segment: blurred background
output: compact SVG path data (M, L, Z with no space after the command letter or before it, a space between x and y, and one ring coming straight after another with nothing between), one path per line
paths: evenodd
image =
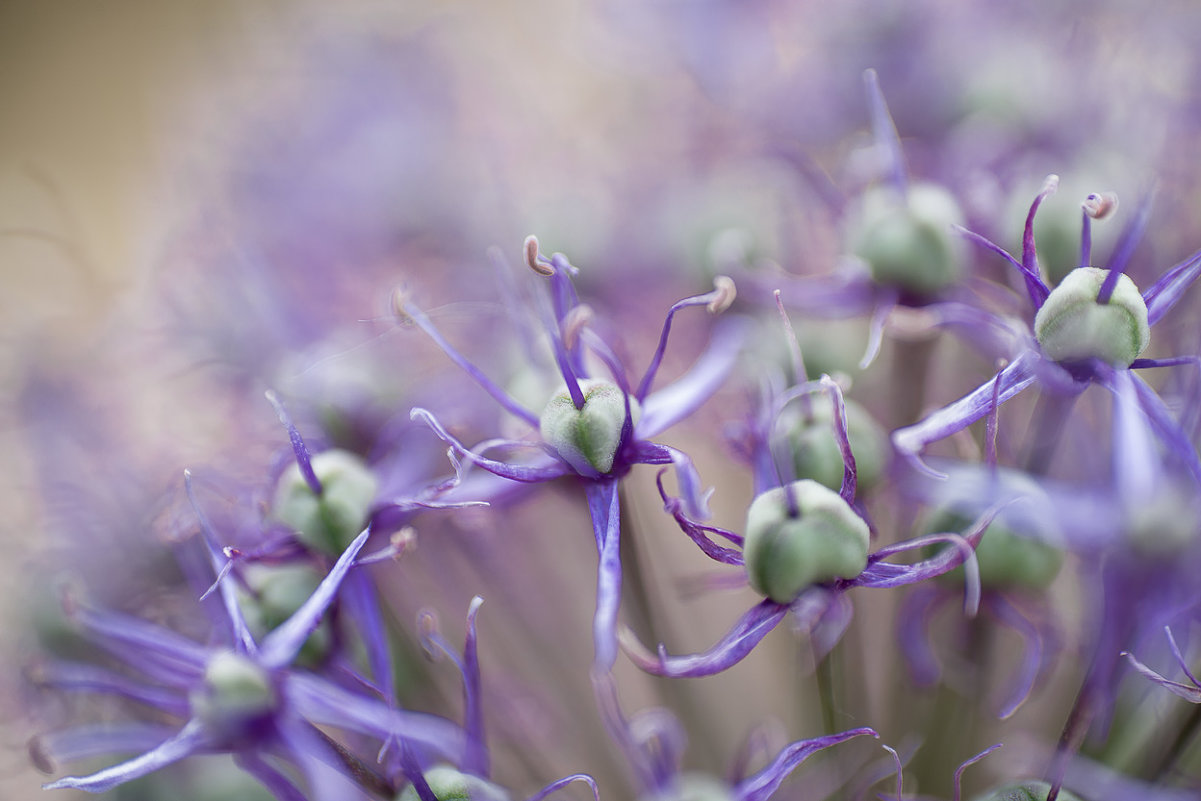
M915 176L945 184L961 199L975 229L1013 247L1021 209L1049 171L1063 175L1062 216L1074 225L1080 196L1110 189L1131 200L1158 185L1152 260L1131 270L1137 279L1153 275L1197 244L1200 9L1190 2L1035 2L699 0L462 1L321 3L215 0L4 0L0 10L0 462L5 544L4 650L14 677L28 655L25 622L42 599L20 576L44 573L50 559L86 556L100 595L117 595L124 573L102 567L154 561L143 532L156 530L183 466L223 463L236 444L244 469L280 444L270 410L258 400L265 385L303 393L327 356L395 347L372 322L386 314L388 293L403 280L429 304L486 298L487 248L497 245L515 260L527 233L570 255L590 296L654 328L667 301L703 289L731 244L794 273L827 273L837 263L839 199L862 186L869 121L861 74L875 67ZM10 692L0 775L0 797L36 798L41 780L24 753L31 725L20 692ZM700 348L683 344L681 361Z

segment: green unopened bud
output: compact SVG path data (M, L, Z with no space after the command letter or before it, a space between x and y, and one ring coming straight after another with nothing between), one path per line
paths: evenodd
M509 801L509 795L500 787L479 777L464 773L448 765L438 765L424 772L424 777L438 801ZM415 788L410 784L397 797L396 801L418 801L419 797Z
M731 787L724 782L707 775L695 773L685 773L676 777L669 786L654 795L644 796L641 801L735 801L735 795Z
M1036 316L1034 324L1035 335L1045 354L1054 361L1073 361L1095 358L1119 367L1128 367L1149 344L1150 330L1146 305L1133 281L1124 274L1120 276L1108 304L1099 304L1096 299L1109 271L1091 267L1081 267L1071 271L1050 294Z
M790 485L795 500L796 514L791 516L785 487L770 490L756 497L748 511L744 550L744 557L751 588L779 603L791 603L807 586L840 578L852 578L860 574L866 566L869 541L868 525L837 493L813 480L801 480Z
M617 453L626 416L626 396L619 387L607 380L587 379L579 382L584 399L583 408L577 409L567 388L560 389L546 405L540 419L540 429L543 440L553 447L560 456L579 472L588 475L595 473L606 474L611 470ZM636 423L641 410L632 396L629 401L631 417Z
M796 404L794 416L790 418L789 438L797 477L812 479L833 490L839 490L843 479L844 463L832 426L833 402L825 393L811 397L807 416L803 415L804 408ZM857 467L858 487L866 489L878 482L885 468L888 451L888 441L884 431L867 410L854 401L845 400L848 437Z
M858 219L851 226L851 250L868 264L873 278L877 283L893 285L922 294L934 294L953 284L961 275L964 246L950 226L963 223L963 216L956 201L946 190L931 184L913 184L903 197L891 187L875 187L864 194Z
M1051 788L1049 783L1037 780L1030 780L999 787L977 797L973 801L1046 801ZM1082 801L1081 797L1076 794L1061 788L1058 795L1059 801Z
M246 657L230 651L222 651L210 659L205 669L202 687L191 695L192 712L212 731L227 736L235 736L248 724L271 713L277 704L276 691L267 672Z
M323 488L321 496L314 494L294 463L281 476L276 489L272 510L273 517L292 528L307 546L329 553L341 553L365 527L378 484L370 469L358 456L344 450L328 450L313 456L311 460L313 469Z
M260 637L282 624L304 604L317 588L323 576L311 563L278 564L249 564L242 574L249 592L240 594L239 601L248 626L255 635ZM332 637L327 619L323 620L306 641L296 659L296 663L308 667L318 664L329 651L332 644Z

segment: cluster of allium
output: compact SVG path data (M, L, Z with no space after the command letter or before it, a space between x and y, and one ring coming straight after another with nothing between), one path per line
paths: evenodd
M979 796L984 801L1193 797L1158 783L1181 774L1195 720L1183 722L1150 771L1135 771L1095 743L1138 724L1139 716L1115 703L1127 667L1197 704L1201 691L1169 629L1168 642L1189 683L1170 680L1139 660L1166 625L1181 628L1197 617L1201 550L1197 535L1201 466L1189 427L1134 371L1201 364L1197 357L1143 358L1152 330L1201 272L1201 252L1173 267L1143 294L1124 273L1149 215L1141 204L1105 269L1092 266L1090 225L1113 211L1114 199L1096 194L1083 201L1080 266L1050 288L1040 272L1033 232L1036 211L1057 184L1050 178L1028 211L1019 258L963 227L949 191L908 181L889 114L869 73L876 133L889 180L865 193L846 228L852 272L831 277L739 276L741 299L728 276L670 306L642 373L631 371L624 347L575 291L576 268L561 253L546 257L531 236L523 252L535 290L507 292L528 363L523 378L545 388L542 405L531 408L496 375L456 349L406 291L392 298L399 327L420 329L511 417L496 437L467 445L443 408L412 408L410 416L446 444L454 475L407 475L408 491L383 490L379 464L398 455L311 449L279 399L268 394L291 441L292 464L276 477L264 509L246 510L233 527L252 530L253 547L228 547L230 533L210 519L204 485L184 474L202 565L189 568L209 624L201 642L145 620L68 601L69 616L106 661L46 660L33 673L42 686L112 695L154 711L147 722L88 724L41 736L32 747L42 766L129 752L139 755L86 776L62 778L47 786L102 792L196 754L227 754L279 799L508 799L511 794L493 781L477 631L480 597L471 602L462 651L445 640L428 614L419 619L421 643L455 663L462 677L462 721L403 708L396 689L384 593L376 582L404 550L417 514L461 515L467 506L517 507L546 484L566 488L590 516L591 530L563 530L562 537L594 538L596 568L589 706L623 759L638 796L649 801L766 801L810 755L859 737L893 739L887 722L845 728L832 668L862 588L897 594L896 638L915 686L960 682L981 697L998 696L989 712L1006 720L1044 686L1068 638L1084 666L1076 699L1037 758ZM685 770L685 726L668 710L650 708L627 718L615 669L623 653L644 672L677 680L733 671L785 619L812 645L826 732L770 750L751 742L729 772ZM969 334L968 341L1006 363L977 390L887 436L843 376L809 376L789 316L852 316L872 311L866 369L879 357L889 321L907 308ZM655 479L669 525L726 572L713 585L748 587L760 598L711 649L686 656L649 648L623 622L623 484L647 478L636 465L661 466ZM727 386L746 390L745 414L728 427L725 445L746 466L753 489L741 532L708 523L710 495L688 451L657 441ZM824 761L809 796L862 793L894 773L896 785L876 797L902 799L904 780L949 782L956 801L964 769L993 752L957 753L969 733L951 730L923 744L897 741L883 765L843 759ZM1066 436L1071 405L1095 384L1114 397L1108 426L1088 433L1101 477L1090 484L1051 478L1055 449ZM956 622L979 642L1002 628L1022 645L999 694L980 683L988 657L968 642L938 643L934 617L952 602ZM658 381L675 315L692 307L720 316L693 367L663 386ZM996 311L997 286L965 277L965 239L1011 264L1033 306L1033 318ZM1002 404L1037 386L1050 419L1027 460L1014 458L998 412ZM1047 596L1067 551L1079 566L1083 619L1066 639ZM980 459L923 459L924 451L985 421ZM580 772L550 781L532 800L585 784L596 798L624 792ZM785 345L790 358L755 362L752 353ZM753 313L763 313L773 333L755 338ZM873 641L869 659L888 658L889 646ZM738 365L758 363L754 375L736 376ZM899 536L907 521L917 520L915 536Z

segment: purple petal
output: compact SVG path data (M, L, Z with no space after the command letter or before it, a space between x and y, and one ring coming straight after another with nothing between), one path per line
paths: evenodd
M1151 195L1149 193L1139 200L1136 212L1130 219L1122 231L1106 266L1109 273L1099 290L1097 300L1100 305L1108 303L1116 286L1144 232L1150 216L1151 204Z
M845 587L858 586L874 588L890 588L923 581L943 574L963 564L965 568L965 611L970 615L974 615L979 606L980 590L979 568L974 549L983 533L1002 507L996 505L977 520L964 536L952 533L927 535L881 549L869 556L869 565L859 576L845 583ZM944 549L930 559L910 565L895 565L879 561L889 556L909 550L919 550L941 543L952 544L952 548Z
M1201 249L1178 264L1172 267L1143 294L1148 310L1148 321L1152 326L1160 319L1180 300L1184 293L1201 273Z
M576 782L581 782L587 784L592 790L594 801L599 801L599 789L594 779L589 774L574 774L553 782L535 793L526 800L529 801L541 801L569 784Z
M647 396L642 404L642 416L635 428L635 435L642 440L652 438L689 416L723 385L729 373L736 364L744 341L750 326L747 320L737 317L729 317L721 320L715 325L708 348L697 360L686 374L671 384Z
M463 656L464 723L467 739L465 755L461 769L478 776L486 777L490 774L489 755L486 747L482 701L482 686L477 643L476 618L484 599L475 595L470 604L467 619L467 628Z
M898 617L897 640L914 682L919 686L927 687L933 685L941 675L941 667L930 644L930 627L934 614L948 596L940 587L930 585L917 588L903 601Z
M832 423L835 441L838 445L844 465L844 475L840 490L840 496L849 506L854 503L857 481L857 467L851 448L847 427L846 410L841 388L829 376L823 375L819 381L830 397L832 404Z
M423 408L413 408L410 414L412 419L419 419L427 424L437 435L462 457L493 474L512 480L527 483L535 483L549 480L569 474L570 470L563 461L552 457L543 452L541 461L526 465L513 464L491 460L469 449L449 433L437 420L433 414ZM527 447L540 447L534 443L517 441L496 441L489 441L489 445L504 444L519 445Z
M765 599L745 613L728 633L712 648L702 653L684 656L669 656L661 644L657 655L652 654L625 628L619 635L622 648L636 665L645 671L655 675L671 677L702 677L722 672L745 658L763 638L783 620L790 607Z
M961 797L961 781L962 775L966 768L974 764L990 754L1002 746L1001 742L987 748L975 755L969 758L959 765L954 774L953 779L953 801L960 801Z
M1041 275L1037 255L1033 230L1033 225L1036 214L1042 202L1057 189L1059 180L1057 175L1049 175L1039 193L1033 201L1026 218L1023 235L1022 246L1022 264L1026 279L1028 291L1037 311L1045 300L1046 294L1042 295L1041 299L1036 298L1036 285L1032 284L1032 279ZM1041 277L1037 283L1042 284Z
M589 482L585 487L598 550L597 594L593 628L595 650L594 669L609 671L617 659L617 616L621 598L620 517L618 485L614 479L600 482Z
M172 690L147 685L144 681L136 681L103 667L79 663L52 661L37 665L30 674L36 684L67 690L109 693L152 706L175 715L186 717L191 709L188 700L178 689Z
M427 746L453 763L460 764L466 747L463 730L450 721L428 714L404 711L391 708L378 701L355 694L313 675L300 673L288 673L285 678L285 688L288 699L302 716L314 724L329 725L366 734L382 741L392 737Z
M1194 685L1189 685L1169 680L1145 665L1128 652L1123 652L1123 654L1138 673L1167 689L1174 694L1192 703L1197 704L1201 703L1201 687Z
M182 637L175 632L139 619L77 605L68 614L85 628L84 636L134 668L164 684L179 687L190 687L202 676L209 657L209 650Z
M672 305L666 315L657 346L650 363L640 382L635 395L640 403L646 398L662 361L674 316L679 311L685 308L697 306L708 306L717 296L717 290L702 295L690 297L679 301Z
M904 196L908 189L908 178L898 133L879 85L878 76L874 69L866 69L863 76L870 114L875 147L885 155L890 178L896 191Z
M896 289L880 289L869 323L868 341L863 355L858 365L859 369L867 369L874 361L878 355L882 345L884 330L889 316L896 307L899 294Z
M856 737L868 735L878 739L879 735L874 729L864 727L813 739L795 742L785 747L768 767L739 783L735 789L735 796L741 801L767 801L789 774L812 754Z
M859 316L878 307L879 291L866 272L857 270L817 277L800 277L789 275L772 276L766 279L740 278L740 283L751 283L751 291L747 292L748 297L758 294L769 295L778 288L783 302L788 308L825 319Z
M308 801L302 792L285 776L253 752L234 754L234 760L236 764L260 782L279 801Z
M201 751L209 747L209 740L199 720L190 720L187 725L172 737L150 750L133 759L105 769L85 777L66 777L45 785L43 789L54 789L73 788L95 793L103 792L126 782L142 777Z
M1189 437L1180 426L1159 396L1138 376L1131 373L1142 410L1150 419L1151 423L1168 449L1182 461L1192 474L1196 481L1201 482L1201 460Z
M1164 629L1172 653L1187 678L1195 685L1201 688L1201 683L1191 671L1169 627L1165 625Z
M287 430L296 461L302 476L314 494L318 496L323 495L323 487L312 466L309 451L304 441L283 404L272 390L268 390L264 395L274 409L280 422Z
M1113 459L1119 502L1132 509L1137 507L1154 495L1155 487L1161 484L1162 465L1150 432L1149 421L1140 408L1133 373L1128 370L1107 370L1102 384L1114 394L1113 433Z
M708 501L711 490L703 491L699 475L689 457L678 449L643 441L633 443L635 462L645 464L673 464L683 501L691 515L704 519L710 516Z
M333 749L312 726L297 718L292 718L280 722L277 727L281 748L290 760L305 777L309 795L313 801L342 801L362 796L355 782L333 766L340 763Z
M1024 649L1023 657L1011 682L1011 688L1006 694L1006 699L997 713L998 718L1003 720L1011 717L1030 695L1039 679L1050 666L1044 647L1044 639L1041 630L1017 608L999 594L993 594L988 601L988 607L1001 623L1016 632L1023 643Z
M271 669L284 667L293 661L307 639L317 627L339 590L341 584L354 564L355 558L369 539L370 529L363 532L348 546L328 574L301 607L287 620L264 637L261 649L261 663Z
M135 723L122 723L81 726L36 737L30 741L29 750L32 761L37 768L47 773L58 772L58 765L104 756L150 751L175 734L174 728L155 724Z
M708 533L717 534L740 546L744 540L742 536L717 527L698 524L686 516L682 510L683 502L678 498L668 496L663 486L662 478L665 470L658 472L656 480L659 491L664 503L665 510L674 517L678 525L701 549L706 555L715 560L730 565L743 565L744 561L741 551L716 544L708 537Z
M355 571L345 577L343 602L349 617L363 641L372 678L379 687L386 703L391 706L396 703L395 686L385 625L380 610L380 600L369 575L363 571ZM357 564L364 564L361 559Z
M1036 380L1035 369L1040 358L1036 351L1026 351L1001 371L999 378L990 379L968 395L930 415L920 422L893 432L892 440L899 453L921 471L942 478L946 476L933 470L920 461L919 455L926 446L958 432L986 415L998 404L1003 403L1020 393Z
M493 382L480 370L455 349L445 340L426 315L407 301L403 306L403 311L461 368L482 388L510 413L537 429L539 425L538 417L523 407L506 392Z

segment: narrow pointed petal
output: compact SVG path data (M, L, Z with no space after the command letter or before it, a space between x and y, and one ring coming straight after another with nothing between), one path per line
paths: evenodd
M941 667L930 644L930 626L934 616L946 595L939 587L929 585L916 588L903 602L898 618L897 640L913 681L920 687L930 687L941 677Z
M1041 190L1032 203L1027 215L1023 232L1022 249L1022 264L1026 273L1036 276L1040 275L1040 269L1038 261L1033 228L1034 219L1042 202L1057 190L1059 179L1057 175L1048 175Z
M1152 326L1160 319L1180 300L1184 293L1201 273L1201 249L1171 268L1152 285L1143 295L1148 311L1148 321Z
M338 762L337 754L313 727L301 720L293 718L282 722L278 727L281 749L304 777L312 801L340 801L366 797L356 783L335 766Z
M575 782L581 782L587 784L591 790L594 801L600 801L599 789L595 780L589 774L574 774L553 782L530 796L526 801L541 801L563 788Z
M617 616L620 603L622 578L620 556L620 515L618 486L615 480L587 483L586 490L598 551L597 593L593 629L595 650L594 669L609 671L617 660Z
M1038 354L1027 350L1001 371L999 379L990 379L968 395L928 416L920 422L893 432L892 440L899 453L915 467L923 472L941 478L946 476L933 470L920 460L920 454L924 448L961 430L988 414L995 406L1011 399L1035 382Z
M539 460L530 464L513 464L489 459L469 449L447 431L431 412L421 408L414 408L411 412L411 418L423 421L461 457L500 477L525 483L535 483L549 480L571 473L570 469L562 460L552 457L543 451ZM530 442L504 441L495 440L488 443L491 447L502 443L529 447L539 447Z
M1188 685L1170 680L1151 669L1128 652L1122 652L1132 666L1138 673L1165 688L1174 694L1192 703L1197 704L1201 703L1201 687L1194 685Z
M897 192L904 196L908 189L908 177L898 133L879 84L878 75L874 69L866 69L863 76L870 114L873 137L876 148L884 153L888 176Z
M813 739L795 742L785 747L767 768L739 783L735 789L735 794L739 801L767 801L788 775L811 755L826 748L842 743L859 736L870 736L878 739L879 735L874 729L864 727Z
M253 752L234 754L235 763L261 783L279 801L307 801L305 795L285 776Z
M539 425L538 416L526 409L490 379L478 368L455 349L445 340L426 315L410 303L404 303L402 310L411 319L462 369L483 389L510 413L529 424L532 428L537 429Z
M489 754L486 746L482 700L482 683L477 641L476 619L484 599L475 595L470 604L467 619L467 629L463 653L464 725L467 739L466 752L462 766L463 770L478 776L487 777L490 773Z
M965 570L965 611L970 617L978 610L981 592L978 563L974 549L982 535L1001 507L992 508L978 519L964 536L952 533L927 535L884 548L870 555L868 567L856 578L849 581L844 585L877 588L891 588L924 581L950 571L962 564ZM944 549L932 558L910 565L896 565L881 561L888 556L910 550L921 550L937 544L949 544L953 547Z
M84 636L97 645L120 659L127 661L132 653L138 657L131 665L146 675L169 686L191 687L202 675L209 656L209 650L170 630L142 620L112 612L96 610L80 605L69 610L70 617L82 624Z
M1050 666L1042 631L1017 608L998 593L988 600L989 609L1002 624L1016 632L1023 643L1023 656L1005 695L1005 699L997 712L997 718L1004 720L1013 715L1029 697L1040 678Z
M1131 374L1142 411L1146 414L1166 446L1189 470L1195 480L1201 483L1201 460L1189 437L1181 427L1160 397L1137 375Z
M728 633L713 647L702 653L684 656L670 656L660 644L658 655L652 654L627 630L623 630L620 637L622 648L637 666L651 674L675 678L707 676L722 672L745 658L763 638L781 622L789 611L789 606L766 599L746 612Z
M381 612L380 600L370 577L366 572L359 570L346 575L343 585L343 601L350 620L358 631L367 654L367 661L371 670L371 677L379 688L386 704L392 706L397 702L387 633Z
M341 583L355 563L355 559L371 535L369 529L361 533L343 553L328 574L301 607L287 620L268 634L263 640L261 651L261 661L267 668L279 668L290 664L296 657L304 643L317 627L339 590Z
M376 700L357 695L311 674L289 673L285 681L285 689L289 700L299 714L314 724L329 725L366 734L381 741L393 736L413 743L427 746L452 763L461 763L465 749L465 738L462 729L450 721L428 714L393 709Z
M969 758L959 765L954 774L953 779L953 794L952 801L960 801L962 793L961 788L961 783L962 775L967 768L976 763L1001 747L1003 747L1000 742L989 747Z
M1151 205L1151 194L1149 193L1140 199L1135 213L1129 220L1121 233L1105 268L1109 272L1098 293L1097 302L1103 304L1108 302L1135 249L1141 240L1150 217Z
M58 772L59 765L90 759L150 751L175 734L175 728L156 724L133 723L86 725L38 736L31 740L29 746L30 757L36 767L48 773Z
M750 327L748 320L736 316L721 319L714 327L709 346L684 376L665 387L647 396L642 404L642 416L634 430L639 439L653 438L693 413L721 387L736 364Z
M74 691L96 692L116 695L148 705L175 715L187 716L190 708L186 695L178 690L156 687L96 665L58 661L50 661L38 665L31 672L31 677L38 685Z
M309 450L282 402L273 390L268 390L264 395L275 411L280 422L286 428L298 467L302 476L314 495L321 496L323 492L323 487L312 466Z
M682 452L674 448L643 441L633 442L634 454L633 462L644 464L671 464L674 468L681 495L681 499L689 514L704 519L711 516L707 501L713 490L702 490L700 478L690 458Z
M706 555L715 560L729 565L743 565L744 561L741 551L716 544L708 537L710 533L723 537L737 545L741 546L743 539L741 535L716 527L698 524L686 516L683 511L683 500L668 496L663 486L662 478L665 471L660 471L656 478L657 485L666 511L674 517L678 525L701 549Z
M1189 668L1187 661L1184 657L1171 631L1170 627L1166 626L1164 628L1171 652L1187 678L1195 685L1201 688L1201 683Z
M953 228L974 244L1002 257L1021 273L1030 299L1035 310L1039 310L1050 293L1050 289L1043 280L1036 265L1032 268L1020 262L1002 248L984 237L958 225Z
M199 720L192 720L174 736L135 758L84 777L66 777L45 785L44 789L55 789L72 788L94 793L104 792L123 783L142 777L204 750L210 744Z
M1114 394L1113 435L1113 460L1116 474L1115 479L1120 502L1133 510L1154 495L1155 487L1162 483L1162 466L1152 436L1148 418L1141 411L1133 373L1128 370L1108 370L1104 385Z
M859 369L867 369L875 360L879 353L882 346L884 330L888 318L896 306L898 298L897 290L882 290L877 300L870 319L867 345L865 351L858 364Z

